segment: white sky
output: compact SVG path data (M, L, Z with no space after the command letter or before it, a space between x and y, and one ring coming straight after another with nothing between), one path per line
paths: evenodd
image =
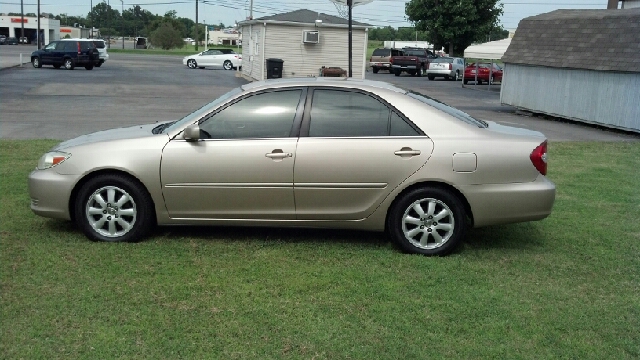
M504 13L500 20L506 30L515 30L518 23L522 18L547 12L557 9L605 9L608 0L503 0L504 8ZM354 7L353 14L353 20L379 26L412 26L406 19L404 12L404 5L409 0L375 0L370 3ZM235 22L245 19L249 14L250 0L200 0L198 20L202 23L217 24L221 22L227 25L231 25ZM338 15L336 8L330 0L253 0L253 18L291 11L303 8L331 15ZM168 11L173 10L177 11L178 16L195 19L195 0L122 0L109 0L109 5L121 11L123 4L125 9L138 5L152 13L162 15ZM40 0L41 12L53 13L55 15L66 13L70 15L87 15L91 8L92 0ZM0 0L0 13L20 12L20 0ZM37 0L24 0L24 13L37 13ZM94 6L102 0L93 0Z

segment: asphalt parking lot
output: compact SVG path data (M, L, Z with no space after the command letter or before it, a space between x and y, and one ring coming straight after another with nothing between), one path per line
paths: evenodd
M55 139L64 140L95 131L117 127L177 119L195 110L231 89L246 83L244 79L235 76L235 71L207 69L192 70L182 65L182 56L147 55L110 53L110 59L101 67L90 71L80 68L70 71L46 66L37 70L29 64L20 67L17 59L22 51L27 57L32 48L19 46L2 46L0 53L0 139ZM394 76L382 71L377 74L367 73L367 79L387 81L430 96L464 111L477 118L496 121L505 124L541 131L552 141L581 140L609 141L640 140L640 135L606 130L586 125L517 115L514 108L500 105L498 87L492 91L487 91L485 86L463 88L459 82L441 80L429 81L426 77Z

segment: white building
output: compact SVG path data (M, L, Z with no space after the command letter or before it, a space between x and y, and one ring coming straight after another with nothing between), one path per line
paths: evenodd
M14 37L19 38L23 36L22 27L24 24L24 35L29 43L35 43L37 34L38 24L38 17L27 17L2 15L0 18L0 35L4 35L8 37ZM40 18L40 29L42 38L44 39L41 43L46 44L52 41L59 39L60 29L60 21L58 20L46 18Z
M265 64L268 58L283 60L281 71L282 78L303 77L318 77L322 67L337 67L347 71L349 67L348 36L348 21L342 18L308 10L303 9L290 12L239 22L243 39L242 56L243 61L242 76L249 80L267 80L268 70ZM352 77L363 79L367 65L366 58L369 25L353 21L352 26Z
M208 31L207 41L208 45L229 45L234 46L241 45L241 35L236 29L230 28L229 29L215 30Z

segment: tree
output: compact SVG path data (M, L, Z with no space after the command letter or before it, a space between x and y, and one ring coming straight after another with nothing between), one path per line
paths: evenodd
M184 46L184 42L181 33L172 25L170 21L166 21L161 23L157 29L151 33L150 38L150 42L155 46L160 47L165 50Z
M405 7L405 12L409 20L413 22L419 30L424 30L427 34L428 38L434 45L434 50L443 46L449 47L449 55L460 54L471 44L476 41L481 41L494 30L498 27L499 16L503 13L502 4L498 4L499 0L410 0Z

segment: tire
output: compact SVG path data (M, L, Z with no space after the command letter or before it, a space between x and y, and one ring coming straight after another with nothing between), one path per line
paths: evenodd
M398 76L396 77L400 76L401 72L400 70L395 70L394 72L395 76Z
M372 67L372 70L374 74L377 74L379 72L379 68L377 67Z
M52 66L56 69L60 69L61 65L59 64L55 64Z
M419 67L416 71L416 76L418 77L422 77L422 71L423 73L422 67Z
M459 71L456 71L452 79L455 81L458 81L459 79Z
M88 238L95 241L118 242L132 242L141 240L150 232L155 225L155 217L153 203L145 188L136 181L126 176L117 174L98 176L89 180L81 187L74 205L75 222Z
M187 62L187 66L191 69L193 69L197 68L197 62L193 59L189 59Z
M449 254L463 241L467 228L467 215L460 199L449 191L441 188L417 188L403 195L392 207L389 214L387 228L388 234L405 252L433 256L441 256Z
M231 70L233 69L233 65L232 65L231 61L227 60L223 63L223 68L226 70Z
M410 70L406 72L411 76L415 76L416 75L416 71L412 70Z
M63 64L64 68L68 70L72 70L75 68L75 64L73 60L74 59L69 58L65 58L67 59L64 59Z
M39 57L36 57L32 58L32 64L34 68L41 68L42 66L42 64Z
M85 69L88 70L92 70L94 67L94 65L92 64L90 65L85 65Z
M445 80L450 80L451 77L447 75L445 76L444 77Z
M431 75L428 75L428 79L431 81L435 79L435 76Z
M464 79L463 82L465 85L468 84L468 80Z
M101 67L103 63L104 62L100 62L96 64L95 63L95 67Z
M494 78L492 75L489 80L489 85L495 84L494 83Z

